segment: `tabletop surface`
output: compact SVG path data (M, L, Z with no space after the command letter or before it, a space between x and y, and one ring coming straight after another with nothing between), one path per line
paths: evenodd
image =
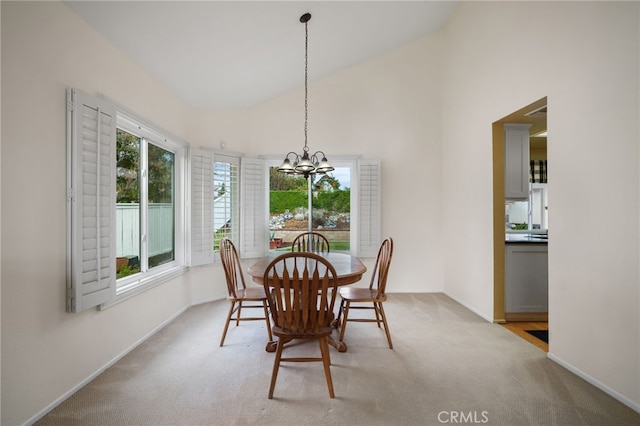
M338 286L352 284L360 280L366 271L366 267L358 258L347 253L342 253L328 252L330 253L319 254L330 262L333 266L338 276ZM277 257L285 252L272 251L266 256L258 259L249 267L247 271L254 281L258 283L262 283L265 270L270 263Z

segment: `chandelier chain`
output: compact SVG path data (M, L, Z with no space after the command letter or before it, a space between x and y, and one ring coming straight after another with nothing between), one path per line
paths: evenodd
M300 22L305 24L305 40L304 95L304 141L303 154L301 155L294 152L288 152L277 171L287 174L293 174L302 175L306 178L309 178L316 174L325 174L336 169L328 162L325 153L319 150L312 155L309 154L308 137L308 35L308 22L311 18L311 13L305 13L300 18ZM311 220L309 224L311 227Z
M305 111L305 119L304 126L305 142L304 151L308 152L307 138L308 132L308 22L305 22L305 78L304 82L305 92L305 105L304 103Z

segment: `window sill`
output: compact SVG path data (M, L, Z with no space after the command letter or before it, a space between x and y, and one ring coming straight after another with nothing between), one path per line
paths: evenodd
M188 267L181 265L163 270L150 276L143 277L137 280L133 280L120 288L116 290L116 295L114 299L98 306L98 310L104 310L121 302L148 290L164 283L185 273Z

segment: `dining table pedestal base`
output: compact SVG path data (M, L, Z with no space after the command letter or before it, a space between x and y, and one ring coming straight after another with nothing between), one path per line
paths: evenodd
M328 343L335 348L340 352L342 353L347 352L348 347L347 346L345 342L334 340L334 339L330 337Z

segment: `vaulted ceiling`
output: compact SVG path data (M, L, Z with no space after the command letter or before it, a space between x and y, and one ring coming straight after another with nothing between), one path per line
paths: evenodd
M66 1L66 5L186 104L196 109L241 108L257 104L303 85L304 79L304 26L298 18L308 11L313 17L308 23L309 39L309 82L316 80L441 29L457 5L457 1L443 1L113 1Z

